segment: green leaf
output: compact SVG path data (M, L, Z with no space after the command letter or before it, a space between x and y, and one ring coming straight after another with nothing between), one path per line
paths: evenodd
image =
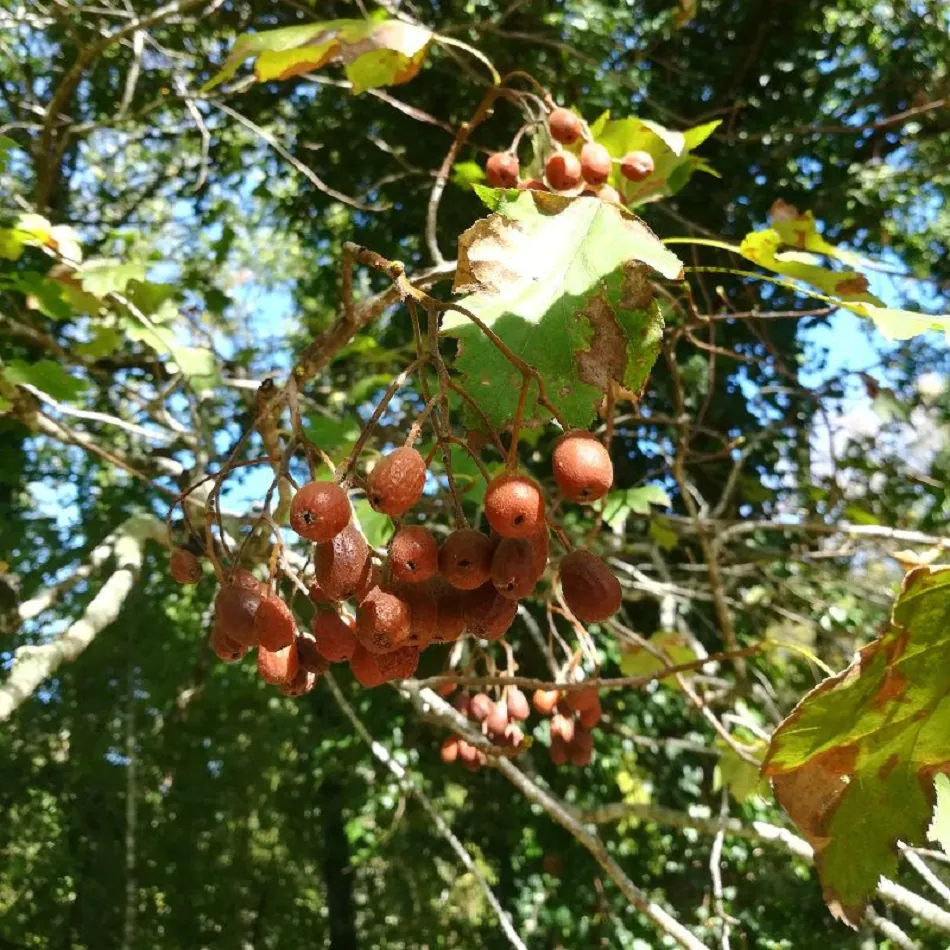
M845 517L854 524L865 525L877 525L881 524L880 519L857 504L848 504L844 510Z
M768 784L762 777L758 765L743 758L729 745L719 739L716 744L721 754L714 771L713 782L714 791L726 788L737 803L742 804L755 794L768 795ZM759 744L764 747L764 742Z
M950 778L944 774L937 774L934 781L936 802L931 823L927 833L928 839L939 844L946 854L950 854Z
M453 167L451 179L454 184L466 189L470 189L475 185L485 180L486 175L482 167L479 163L472 161L456 163Z
M652 540L665 550L672 550L677 546L679 537L675 530L671 526L667 519L660 517L655 517L651 519L649 533Z
M19 149L18 144L11 138L4 136L0 136L0 172L5 172L8 166L9 158L9 154L12 150Z
M668 666L692 662L697 656L684 637L672 631L661 631L650 638L649 642L652 647L660 651L669 659L665 662L643 647L633 647L622 655L619 667L625 677L648 676ZM674 690L679 690L679 686L674 676L670 676L658 681Z
M174 346L171 351L171 357L181 373L188 378L193 388L199 389L212 388L217 382L218 378L215 357L214 353L210 349L199 347L192 347Z
M630 513L645 515L650 513L652 504L670 508L672 503L665 489L658 485L647 485L626 490L611 492L606 496L604 510L604 520L615 533L620 533Z
M59 364L50 360L42 360L31 364L21 360L11 360L3 368L4 379L12 384L30 385L48 394L58 401L73 401L87 386L86 381L73 377Z
M388 19L384 15L363 19L339 19L283 28L239 37L223 68L202 89L206 91L229 79L246 59L257 56L255 74L258 81L289 78L318 69L330 63L342 63L355 95L374 88L405 83L415 77L422 65L433 37L428 30L400 20Z
M10 283L27 296L27 305L53 320L62 320L69 319L74 311L65 297L63 285L58 281L32 271L14 275Z
M827 902L835 915L856 926L880 876L896 872L898 839L912 846L923 845L935 803L934 776L950 773L950 680L946 673L950 660L950 567L920 567L908 572L884 633L863 649L847 670L824 681L807 695L774 733L764 767L779 801L815 849L815 858Z
M304 420L304 427L307 437L318 447L334 458L345 454L357 439L360 433L360 426L353 418L337 419L311 412Z
M672 280L681 274L682 265L636 217L615 206L592 198L571 198L539 192L492 191L478 187L477 191L497 207L496 213L477 222L460 237L454 292L466 294L461 303L492 329L508 348L538 370L551 400L570 425L585 427L590 421L610 382L635 395L642 390L656 357L663 323L654 303L647 265ZM459 312L448 312L442 330L460 341L456 365L468 390L497 428L509 424L518 404L522 374L481 330ZM526 421L544 419L536 384L531 383L525 407Z
M0 256L10 260L18 260L26 246L47 247L53 250L67 261L77 263L83 258L76 233L70 226L53 226L45 217L31 213L19 215L12 229L0 229Z
M124 262L112 259L92 259L83 264L76 272L75 276L80 280L83 290L101 299L112 293L124 294L131 280L144 281L146 268L144 263L133 261Z
M619 191L627 205L633 207L674 194L686 184L695 170L710 170L698 157L690 155L691 150L701 144L720 123L712 122L682 132L671 130L657 123L632 117L612 120L605 113L590 128L596 142L604 146L613 158L619 160L630 151L645 151L653 157L655 169L643 182L630 182L619 173L619 162L615 164L608 181Z
M95 360L108 356L118 348L122 340L122 334L115 327L98 326L93 329L93 337L91 341L76 344L74 348L76 352L82 356Z
M373 547L381 547L388 543L394 532L394 526L390 518L384 514L375 511L366 500L361 498L354 503L355 513L368 543Z
M13 407L13 403L8 399L0 395L0 415L1 415L9 411Z

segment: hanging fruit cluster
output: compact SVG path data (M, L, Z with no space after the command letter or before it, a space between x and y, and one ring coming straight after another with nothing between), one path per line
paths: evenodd
M504 688L497 702L485 693L478 693L473 696L467 691L459 692L452 700L453 707L461 714L478 724L483 734L500 749L512 750L516 753L524 747L525 735L518 723L527 720L530 714L530 708L524 693L514 685ZM487 760L485 753L461 737L453 735L443 741L440 752L442 761L448 764L458 761L470 771L478 771Z
M535 136L535 146L540 152L532 166L540 177L521 178L521 165L516 151L520 136L508 151L492 153L486 161L485 172L487 182L491 187L551 191L569 195L593 195L603 200L620 204L624 203L624 195L608 181L616 164L619 175L614 177L623 190L625 182L640 183L648 179L655 171L654 159L648 151L634 150L615 161L605 146L594 141L588 126L576 112L557 106L546 116L547 137Z

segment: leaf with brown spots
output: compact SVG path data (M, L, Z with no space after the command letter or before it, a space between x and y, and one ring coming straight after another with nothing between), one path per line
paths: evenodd
M372 88L405 83L415 77L422 65L433 37L428 30L400 20L390 19L383 15L360 19L341 19L310 23L240 36L222 68L202 89L207 91L232 77L242 62L256 55L255 74L258 81L282 80L313 71L331 63L342 63L355 95Z
M771 778L777 798L812 845L827 902L834 915L856 927L881 875L892 875L897 867L897 841L924 846L935 803L934 776L950 772L950 567L917 567L906 576L889 623L881 635L860 652L849 668L813 689L774 733L765 761L764 774Z
M682 274L682 264L637 217L613 204L590 197L573 198L533 191L518 193L477 188L480 195L496 212L477 222L460 237L455 292L466 295L460 303L488 325L509 349L538 370L552 402L570 426L587 427L611 384L619 397L640 394L657 355L663 320L653 296L652 279L658 274L673 280ZM459 312L448 312L441 329L460 342L454 368L462 375L462 383L497 428L509 424L517 408L522 382L521 373L475 324ZM529 424L547 415L538 405L536 385L531 384L523 418Z

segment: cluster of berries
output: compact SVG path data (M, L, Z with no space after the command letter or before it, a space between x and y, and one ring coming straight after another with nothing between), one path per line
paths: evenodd
M524 693L514 685L505 688L501 699L497 703L484 693L478 693L473 696L466 691L459 692L452 700L453 707L461 714L479 724L483 734L499 748L518 751L524 748L525 734L517 723L526 720L530 714L530 708ZM452 735L443 741L440 752L442 761L448 764L457 760L470 771L478 771L486 761L485 753L461 737Z
M590 762L593 750L593 738L590 731L600 722L602 711L598 693L594 686L573 690L537 690L532 697L532 704L539 714L551 717L550 728L550 758L555 765L560 766L569 763L578 766L587 766Z
M314 547L314 575L309 590L315 608L309 633L299 633L291 610L274 589L242 568L233 569L216 596L211 646L223 661L237 661L256 646L260 677L292 696L308 691L331 663L348 662L355 678L367 688L414 675L421 652L432 644L453 642L466 635L494 642L503 636L515 619L519 600L531 595L548 565L548 525L544 498L538 483L526 475L509 470L489 481L484 504L490 534L462 526L441 541L424 525L400 524L383 559L370 549L354 517L347 491L336 482L314 481L301 485L290 506L290 527ZM612 486L613 468L605 447L589 432L578 430L562 434L552 453L553 478L565 499L584 503L602 498ZM558 568L563 599L579 621L599 623L621 607L622 588L604 561L589 552L577 549L561 558ZM400 521L421 496L426 479L426 461L409 445L387 454L366 478L366 496L374 509ZM195 583L201 576L201 565L192 553L176 548L171 561L171 574L182 583Z
M547 129L555 146L546 157L543 166L543 179L536 178L520 179L520 161L513 150L493 153L486 162L486 180L490 186L500 188L518 188L522 190L549 190L569 194L594 195L604 200L622 204L622 195L608 182L614 162L606 147L589 139L589 131L581 117L569 109L559 107L552 110L547 120ZM651 153L636 149L623 156L618 162L620 175L628 181L638 183L647 179L656 169Z

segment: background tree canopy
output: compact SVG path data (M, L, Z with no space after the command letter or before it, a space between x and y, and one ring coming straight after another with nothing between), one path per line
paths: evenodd
M40 0L0 8L0 752L0 948L592 947L947 947L950 921L947 670L945 539L950 411L946 336L950 185L950 5L933 2L456 2L389 4L191 0L87 4ZM412 315L449 299L457 260L472 263L464 302L547 380L558 413L607 440L614 467L613 491L593 507L553 502L552 566L500 644L468 639L425 651L414 680L363 690L343 663L297 699L260 680L254 662L220 664L208 643L218 578L183 587L169 576L169 544L207 553L206 511L219 514L218 554L266 573L276 563L262 509L285 525L291 482L307 481L307 460L342 466L387 389L416 357ZM473 773L440 761L440 743L466 727L426 678L515 674L532 681L635 680L603 685L590 765L553 765L549 719L531 713L527 748ZM525 120L555 103L575 109L616 158L641 139L657 154L659 184L631 204L663 245L605 200L481 189L486 156L517 141L523 167L539 175L543 125ZM450 463L463 515L478 525L488 475L504 468L480 412L511 442L522 377L462 314L443 313L441 349L452 375ZM586 547L606 559L624 587L621 611L584 629L560 599L556 568L566 545ZM359 474L402 441L439 379L426 367L387 404L354 467ZM550 457L560 432L531 383L514 458L555 499ZM341 19L354 36L320 65L316 39L262 43L214 85L241 36ZM412 520L447 534L455 507L438 453ZM354 491L355 509L370 544L385 548L394 527ZM586 282L626 316L611 325L563 289ZM285 577L312 578L309 551L297 542ZM343 307L350 242L359 245L351 314ZM420 442L435 453L441 407L435 406ZM315 608L300 595L292 603L305 629ZM184 505L179 494L222 470ZM637 280L644 301L624 304Z

